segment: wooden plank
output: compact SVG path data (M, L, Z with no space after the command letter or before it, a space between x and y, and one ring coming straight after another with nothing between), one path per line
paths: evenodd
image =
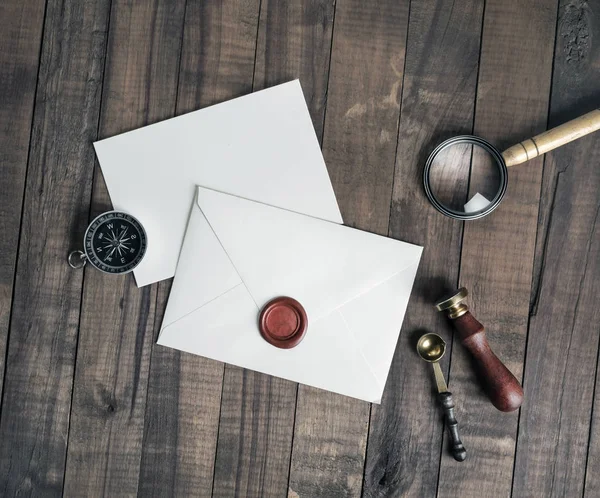
M71 270L65 262L68 252L79 244L87 223L92 181L94 154L91 142L96 138L100 103L100 90L105 53L105 39L109 7L106 1L92 2L56 1L50 0L47 7L24 205L22 232L17 267L0 432L0 488L2 496L29 495L60 496L62 492L75 358L83 273Z
M296 404L297 384L277 378L226 365L224 380L218 443L215 468L214 496L245 496L278 497L287 494L289 467ZM332 1L313 0L291 3L263 0L261 8L256 55L254 89L259 89L296 78L300 79L317 134L321 138L328 76L334 6Z
M513 496L583 496L598 350L600 314L596 303L600 290L600 170L593 166L600 162L600 134L596 133L548 154L545 159L536 253L536 285L531 312L524 381L528 399L521 412L513 485ZM600 46L588 42L600 34L600 18L594 14L600 7L600 2L572 2L563 0L560 5L556 41L549 126L554 126L598 107L598 81L600 77ZM593 456L587 466L589 486L586 491L589 496L599 495ZM594 452L594 442L589 447Z
M0 164L2 164L2 178L0 182L0 229L2 235L0 239L0 395L2 392L10 315L12 301L23 199L35 95L40 55L40 44L43 27L45 0L16 1L12 0L0 3Z
M483 2L475 0L454 4L438 0L411 3L395 177L390 220L390 236L424 246L420 266L381 407L374 405L372 409L363 495L371 497L396 496L434 496L436 492L443 430L443 423L433 390L435 386L431 369L415 353L416 340L425 330L438 332L451 344L452 333L444 317L434 311L432 303L457 283L462 231L462 223L443 216L432 207L423 193L422 171L427 155L440 141L455 135L472 133L483 9ZM450 354L441 362L446 372ZM457 416L462 423L460 411Z
M285 496L280 492L287 489L287 484L297 385L281 379L226 365L224 378L218 442L215 465L215 479L213 489L213 496L223 497L234 496Z
M211 496L212 490L223 373L223 363L161 347L154 347L152 353L139 492L140 496ZM225 2L188 2L186 9L184 35L178 92L177 113L187 112L251 92L252 87L259 6L258 2L230 0ZM160 282L156 317L155 338L159 331L171 283Z
M342 213L346 224L385 235L388 230L401 91L408 15L408 2L386 1L374 3L350 0L337 3L336 8L323 148L326 161ZM289 488L289 496L359 496L361 492L370 407L368 403L300 385L298 396Z
M600 351L596 361L595 389L594 404L592 410L592 415L586 465L585 485L584 490L584 496L588 497L592 497L600 495L600 477L597 471L600 465Z
M486 327L491 346L517 377L521 378L527 329L542 168L542 160L538 159L510 170L508 192L501 206L488 217L465 225L459 279L471 292L470 302L473 313ZM475 120L475 134L483 136L502 149L545 129L549 99L557 5L555 0L522 0L500 1L486 1ZM506 496L510 494L518 417L518 411L508 414L497 411L482 393L464 348L457 344L452 350L450 380L460 416L463 439L470 454L465 462L459 463L448 457L441 459L439 493L466 496Z
M75 377L65 485L65 494L69 496L101 496L132 495L137 492L141 454L150 354L153 332L157 285L137 289L132 275L117 277L89 269L85 277L80 334ZM103 96L100 136L106 137L169 117L174 114L185 1L170 2L159 0L137 3L115 0L112 4L108 51ZM92 217L110 208L110 201L101 174L97 169L93 190Z
M260 29L259 28L254 83L254 90L265 88L299 77L302 88L313 122L317 137L322 140L330 61L333 21L335 6L334 0L302 0L298 2L279 2L275 0L263 0L261 6Z

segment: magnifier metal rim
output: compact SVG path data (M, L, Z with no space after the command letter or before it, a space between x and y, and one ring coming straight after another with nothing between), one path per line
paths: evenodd
M455 219L466 220L473 220L481 218L492 212L501 202L507 190L508 178L508 171L504 160L500 152L490 143L479 137L471 135L460 135L449 139L441 143L432 151L427 160L423 174L423 182L426 194L431 203L438 211L447 216ZM466 213L453 210L448 208L441 204L433 194L430 183L430 172L434 160L441 151L450 146L461 143L476 145L487 151L494 159L498 168L500 176L500 187L491 202L485 209L471 213Z

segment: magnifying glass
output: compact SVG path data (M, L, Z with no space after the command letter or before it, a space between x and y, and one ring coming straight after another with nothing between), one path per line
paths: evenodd
M484 217L493 211L501 202L506 192L508 183L508 167L523 163L600 129L600 108L515 145L502 152L487 141L475 136L467 135L453 137L438 145L428 157L424 170L423 179L426 195L434 207L443 214L454 219L472 220Z

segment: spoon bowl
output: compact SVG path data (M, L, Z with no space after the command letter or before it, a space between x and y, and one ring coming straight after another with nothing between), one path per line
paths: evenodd
M446 348L446 343L440 336L434 333L427 333L420 338L417 345L417 352L422 359L428 362L434 363L439 361L444 356Z

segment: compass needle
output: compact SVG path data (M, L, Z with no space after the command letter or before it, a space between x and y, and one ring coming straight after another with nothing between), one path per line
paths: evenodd
M84 263L80 263L80 261L88 262L103 273L120 274L131 272L140 262L146 252L147 244L146 233L138 220L129 214L113 211L104 213L96 217L89 225L84 236L83 251L69 253L68 263L73 267L82 267ZM81 254L78 261L75 257Z

